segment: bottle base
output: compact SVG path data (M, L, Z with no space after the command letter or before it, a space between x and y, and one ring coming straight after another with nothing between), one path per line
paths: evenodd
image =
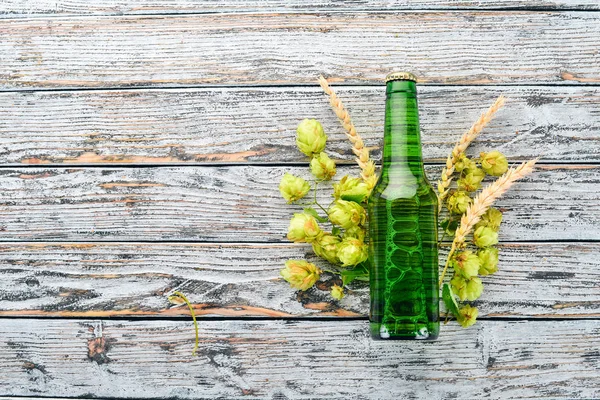
M424 325L413 326L413 329L393 329L385 324L371 322L370 325L371 337L375 340L424 340L429 341L436 340L439 335L439 326L435 326L436 324L429 324L434 325L429 327L423 324Z

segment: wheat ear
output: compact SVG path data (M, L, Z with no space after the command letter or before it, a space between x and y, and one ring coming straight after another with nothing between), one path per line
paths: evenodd
M463 246L466 238L476 224L480 221L481 217L491 206L495 200L501 196L518 180L533 172L533 167L538 160L537 158L521 164L515 168L511 168L503 175L495 181L484 188L475 198L473 202L468 208L465 214L461 217L460 224L456 231L454 239L439 281L441 287L444 277L450 261L455 251Z
M368 148L365 147L362 139L358 133L349 115L342 102L328 84L327 80L321 75L318 80L320 85L325 93L329 96L331 106L340 120L342 125L346 132L346 135L352 144L352 151L357 156L356 160L362 171L361 176L370 190L374 187L376 182L375 169L375 164L370 158Z
M496 100L485 113L482 113L478 120L474 123L468 131L464 133L447 158L445 167L442 171L441 179L438 181L439 207L441 211L444 198L447 196L454 171L455 165L461 154L463 154L472 141L480 134L482 130L493 118L496 113L505 103L505 97L501 95Z

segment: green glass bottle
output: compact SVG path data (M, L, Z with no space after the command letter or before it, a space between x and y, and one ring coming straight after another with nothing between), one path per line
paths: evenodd
M437 215L438 205L437 196L425 175L422 158L415 77L411 73L397 72L388 75L386 79L386 99L384 143L381 175L368 200L369 229L370 301L370 325L373 339L436 339L439 333L439 305Z

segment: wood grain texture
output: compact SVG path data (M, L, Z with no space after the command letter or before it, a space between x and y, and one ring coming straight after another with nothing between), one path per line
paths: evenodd
M214 399L219 398L282 399L362 399L417 398L438 399L595 398L600 395L599 363L600 327L597 321L575 321L513 322L483 321L467 331L455 326L445 326L437 342L397 342L371 341L367 321L203 321L200 325L200 346L197 358L192 356L193 329L189 321L21 320L4 320L0 327L0 360L4 374L0 380L0 392L4 395L30 396L34 395L57 396Z
M330 275L324 275L322 282L308 292L297 292L279 277L279 271L288 259L307 259L321 265L307 245L207 244L89 243L25 243L0 245L0 316L112 317L117 316L141 317L187 315L187 307L172 307L165 297L173 290L181 290L193 303L197 315L236 317L249 316L278 317L325 316L356 317L368 315L369 297L367 284L352 284L350 294L340 301L334 301L329 295L329 288L333 282ZM600 272L597 267L597 255L600 251L600 244L532 243L502 245L500 253L500 271L495 275L482 278L487 290L478 302L480 317L565 318L600 318ZM440 259L443 265L447 249L443 249Z
M295 128L303 117L320 119L328 135L328 152L333 159L352 161L349 143L324 94L316 87L270 88L221 88L199 89L175 89L0 93L0 163L8 165L27 164L105 164L126 163L145 164L191 164L217 162L235 163L250 162L305 162L305 158L295 147ZM541 155L543 160L558 162L600 162L600 87L496 87L492 86L468 87L420 86L419 91L423 151L426 161L443 161L458 138L496 97L504 93L509 102L472 146L471 155L494 147L514 159L529 159ZM378 161L381 153L385 96L385 87L338 87L336 89L350 111L356 126Z
M267 14L213 14L182 16L31 18L4 19L0 29L0 64L4 66L0 78L0 88L12 90L22 88L160 86L215 84L287 84L310 83L321 73L348 83L379 83L390 70L401 68L413 71L425 82L458 84L515 83L600 83L600 56L597 45L600 40L600 13L586 12L418 12L387 13Z
M204 1L184 0L96 0L92 1L76 0L4 0L0 5L0 18L7 17L37 15L85 15L89 14L104 15L142 15L168 13L253 12L294 11L359 11L442 9L499 9L503 8L520 9L543 9L598 10L600 7L596 0L545 0L532 2L523 0L464 0L460 1L444 0L386 0L370 1L364 0L348 2L328 1L295 1L272 0L265 1L251 0Z
M232 167L93 168L64 169L60 168L29 168L0 170L3 189L0 193L0 240L179 240L248 242L284 240L289 218L296 208L286 205L277 188L279 179L287 171L309 178L307 168L240 166ZM592 240L600 238L597 192L599 179L598 166L546 166L523 181L498 202L498 206L507 211L502 239L516 241L558 240L563 239ZM332 197L324 189L320 194L320 202L327 205ZM440 166L432 166L427 168L431 177L439 175ZM357 168L342 167L338 175L355 172Z
M104 241L127 240L177 240L241 242L284 241L290 216L302 208L287 205L279 193L278 182L286 171L309 178L308 168L288 167L233 166L227 167L88 168L30 168L0 169L0 180L3 189L0 193L0 241L63 240L93 240ZM600 240L600 206L598 202L599 166L541 166L535 174L526 178L496 204L506 212L501 240L510 241L570 240ZM326 205L331 201L330 192L322 190L319 197L320 202ZM356 173L357 167L340 167L338 179L346 173ZM428 166L429 177L439 176L441 166Z

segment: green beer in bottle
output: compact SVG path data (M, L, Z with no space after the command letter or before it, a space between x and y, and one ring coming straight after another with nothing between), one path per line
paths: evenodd
M439 332L439 306L437 216L438 204L437 197L424 172L421 149L416 86L416 78L411 73L395 72L386 77L386 99L384 141L381 175L368 200L369 230L370 297L370 325L373 339L436 339Z

